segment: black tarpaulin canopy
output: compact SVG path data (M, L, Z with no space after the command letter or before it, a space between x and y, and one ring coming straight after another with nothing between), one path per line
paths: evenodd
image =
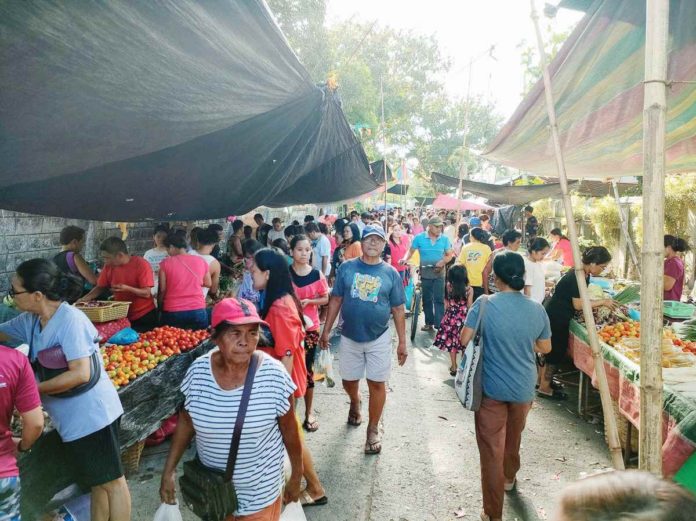
M390 194L401 195L405 195L408 193L409 185L403 184L396 184L388 188L387 192Z
M507 205L522 205L534 201L550 197L560 197L561 193L560 184L556 183L540 185L510 186L478 182L466 180L462 180L462 189L475 195L486 198L489 202ZM455 188L459 186L459 180L436 172L432 172L432 181L441 185ZM568 183L571 188L578 183Z
M276 206L347 199L371 191L379 185L370 172L365 152L350 128L337 99L330 90L315 86L287 43L262 0L215 1L135 2L114 0L109 2L5 2L0 5L0 208L50 215L101 220L202 219L242 213L259 205Z
M462 180L462 190L485 198L490 202L500 204L521 206L544 198L561 198L560 184L555 182L536 185L511 186ZM613 195L612 183L603 181L586 179L581 181L570 181L569 186L570 191L575 195L586 197L601 197ZM459 180L433 171L431 181L444 186L455 188L459 187ZM617 187L620 195L634 195L641 192L637 182L617 182Z

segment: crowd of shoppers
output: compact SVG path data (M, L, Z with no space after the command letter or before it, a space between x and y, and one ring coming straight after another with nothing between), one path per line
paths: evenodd
M302 430L312 434L320 427L314 410L314 364L318 350L330 348L332 327L340 318L339 371L349 402L346 424L356 428L364 422L359 381L366 378L369 398L364 453L372 455L382 452L383 415L394 354L391 322L396 336L396 359L401 366L408 358L405 336L405 289L414 273L422 287L425 332L436 332L432 345L450 354L450 375L456 376L459 359L481 323L483 400L474 420L480 459L484 520L502 520L504 493L516 489L522 433L535 396L559 401L568 398L552 375L567 356L569 322L581 305L575 272L570 271L560 279L549 299L542 262L549 260L572 265L573 253L560 229L551 230L551 243L538 235L538 224L529 206L525 215L527 247L522 249L522 233L510 228L499 235L502 242L496 249L489 215L467 217L459 226L451 215L377 215L354 212L345 219L305 217L303 225L274 218L269 226L261 214L254 215L255 229L235 219L224 255L225 229L218 224L186 231L158 224L153 233L154 246L143 258L130 254L124 240L111 236L98 247L105 267L97 276L81 254L86 232L72 225L61 233L61 252L51 261L36 259L19 265L10 291L23 315L0 325L0 340L13 339L30 345L29 359L0 345L0 388L11 390L0 398L0 421L5 428L15 407L25 423L21 438L13 438L7 427L0 434L0 513L18 511L20 486L15 453L28 451L43 429L42 405L60 436L66 452L75 456L70 470L80 486L92 493L92 520L130 519L130 497L120 461L119 424L123 409L101 363L94 326L68 302L92 300L111 293L115 300L131 302L128 319L138 331L164 324L191 329L210 327L217 349L193 362L180 386L185 400L161 479L160 495L163 502L176 503L176 468L191 440L196 439L197 458L206 467L224 471L247 376L254 374L251 397L242 423L243 435L233 475L239 508L228 520L278 521L284 502L299 500L304 507L326 505L328 498ZM586 520L601 508L608 520L621 497L640 498L660 489L663 499L650 504L656 515L674 511L675 504L690 505L693 499L662 481L635 474L589 478L565 491L559 507L559 520ZM665 299L680 300L683 289L685 240L665 235ZM581 261L587 280L604 272L612 258L607 249L598 245L584 250ZM222 270L243 262L242 283L236 297L218 300ZM38 353L60 348L68 364L59 376L42 377ZM593 301L591 306L616 306L609 298ZM289 476L283 476L283 453L290 459ZM298 399L304 400L304 418L297 414ZM84 419L71 413L75 410L88 412Z

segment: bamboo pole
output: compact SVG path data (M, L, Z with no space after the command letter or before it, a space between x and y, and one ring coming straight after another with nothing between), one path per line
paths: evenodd
M617 184L615 180L611 180L614 196L617 206L622 232L626 241L630 256L636 270L639 280L641 277L641 272L640 265L636 251L631 237L629 232L627 218L623 208L621 205L619 193Z
M565 214L568 226L568 234L572 245L576 278L583 307L583 312L594 361L595 373L597 378L604 416L604 421L612 464L615 469L623 470L624 466L618 432L616 419L613 409L606 373L587 287L579 246L578 235L573 216L572 203L569 193L564 159L559 137L550 77L547 66L543 40L539 26L539 18L535 5L535 0L530 0L531 6L531 16L535 29L543 77L546 103L551 133L554 147L559 179L562 191Z
M647 0L646 9L645 71L643 129L643 161L644 165L643 190L644 198L643 211L644 225L642 257L640 397L640 421L639 468L661 475L662 469L662 416L663 394L661 351L663 316L663 256L665 147L667 50L669 31L669 0Z
M474 58L472 57L469 62L469 71L464 119L464 131L462 147L462 160L459 171L459 182L457 194L457 199L461 201L463 189L462 183L465 178L468 178L468 162L467 145L469 130L469 123L471 99L471 91L472 73ZM460 207L458 207L456 227L457 231L461 223L461 216L462 212Z

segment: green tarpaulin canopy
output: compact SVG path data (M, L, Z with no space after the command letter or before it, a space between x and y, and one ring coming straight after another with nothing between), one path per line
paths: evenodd
M572 178L600 178L642 175L643 93L645 47L645 2L634 0L596 0L553 60L549 69L555 98L558 123L568 176ZM670 49L667 78L672 82L667 97L668 113L666 141L667 171L673 173L696 170L696 83L683 83L696 81L696 2L692 0L672 0L670 4ZM540 175L557 177L553 146L548 127L548 119L544 99L543 84L540 80L522 102L515 113L484 153L486 159Z

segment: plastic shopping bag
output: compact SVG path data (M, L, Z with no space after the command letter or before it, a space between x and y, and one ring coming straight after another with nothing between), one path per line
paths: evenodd
M306 517L303 510L302 505L298 502L287 504L281 514L280 521L306 521Z
M162 503L156 512L154 516L154 521L183 521L181 513L178 504L171 505L166 503Z
M411 277L406 287L404 288L405 292L405 309L410 310L412 305L412 301L414 292L414 284L413 277Z
M316 359L316 365L319 370L318 372L325 375L324 381L328 387L334 387L335 383L333 371L333 355L329 349L321 349Z

